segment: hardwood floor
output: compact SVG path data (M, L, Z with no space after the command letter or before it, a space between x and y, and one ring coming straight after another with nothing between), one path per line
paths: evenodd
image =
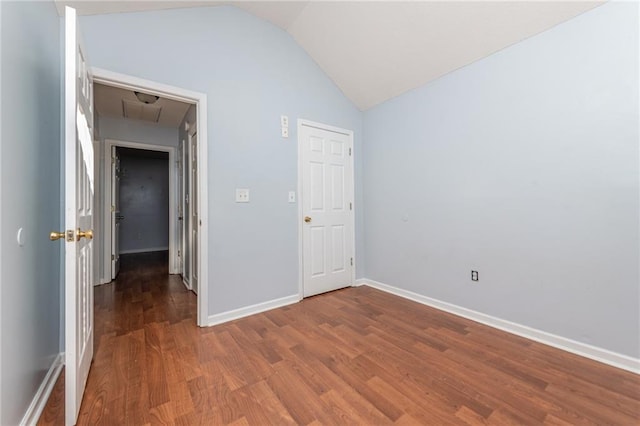
M196 299L176 277L168 276L164 255L139 255L122 258L122 270L116 282L95 289L96 351L79 417L79 424L172 424L183 425L206 424L264 425L309 424L554 424L598 424L637 425L640 421L640 376L586 359L366 287L352 288L310 298L300 303L209 328L195 326ZM60 379L39 424L63 424L63 383Z

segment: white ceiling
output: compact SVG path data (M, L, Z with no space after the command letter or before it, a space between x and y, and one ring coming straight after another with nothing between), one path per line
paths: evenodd
M103 116L119 118L127 118L145 121L167 127L179 127L190 105L190 104L168 99L162 98L150 105L146 105L138 100L133 91L123 89L95 83L94 88L94 104L98 115ZM125 106L127 112L125 115Z
M343 92L360 110L365 110L511 45L552 27L603 3L594 1L346 1L226 1L70 1L56 0L60 13L67 4L77 8L79 14L93 14L232 4L273 23L289 33L308 53Z

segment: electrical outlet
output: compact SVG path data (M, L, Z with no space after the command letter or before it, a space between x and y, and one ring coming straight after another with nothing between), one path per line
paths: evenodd
M474 281L479 281L478 271L471 270L471 280Z
M284 115L281 115L281 127L288 127L288 116Z
M241 203L248 203L249 201L249 189L236 189L236 202Z
M295 203L296 201L296 192L294 191L289 191L288 196L288 202L291 203Z
M282 127L281 130L281 134L283 138L288 138L289 136L288 127Z

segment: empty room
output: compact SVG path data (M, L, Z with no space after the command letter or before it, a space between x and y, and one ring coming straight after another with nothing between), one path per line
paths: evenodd
M128 424L241 425L639 424L640 418L640 7L637 2L471 1L152 1L0 1L0 425Z

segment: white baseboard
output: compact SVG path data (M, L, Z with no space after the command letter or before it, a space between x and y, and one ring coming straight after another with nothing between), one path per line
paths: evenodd
M64 365L64 354L60 352L54 359L40 386L36 392L32 401L22 419L20 425L25 425L27 426L36 425L46 405L57 380Z
M212 326L244 317L270 310L284 306L296 303L300 301L300 298L298 294L289 296L241 308L221 313L210 315L208 318L207 326Z
M640 374L640 359L621 354L563 337L485 314L409 291L368 279L357 279L354 286L365 285L447 312L532 340L569 352L638 374Z
M168 246L166 247L156 247L146 248L136 249L124 250L120 251L120 254L126 254L143 253L150 252L165 251L169 251L169 247Z

